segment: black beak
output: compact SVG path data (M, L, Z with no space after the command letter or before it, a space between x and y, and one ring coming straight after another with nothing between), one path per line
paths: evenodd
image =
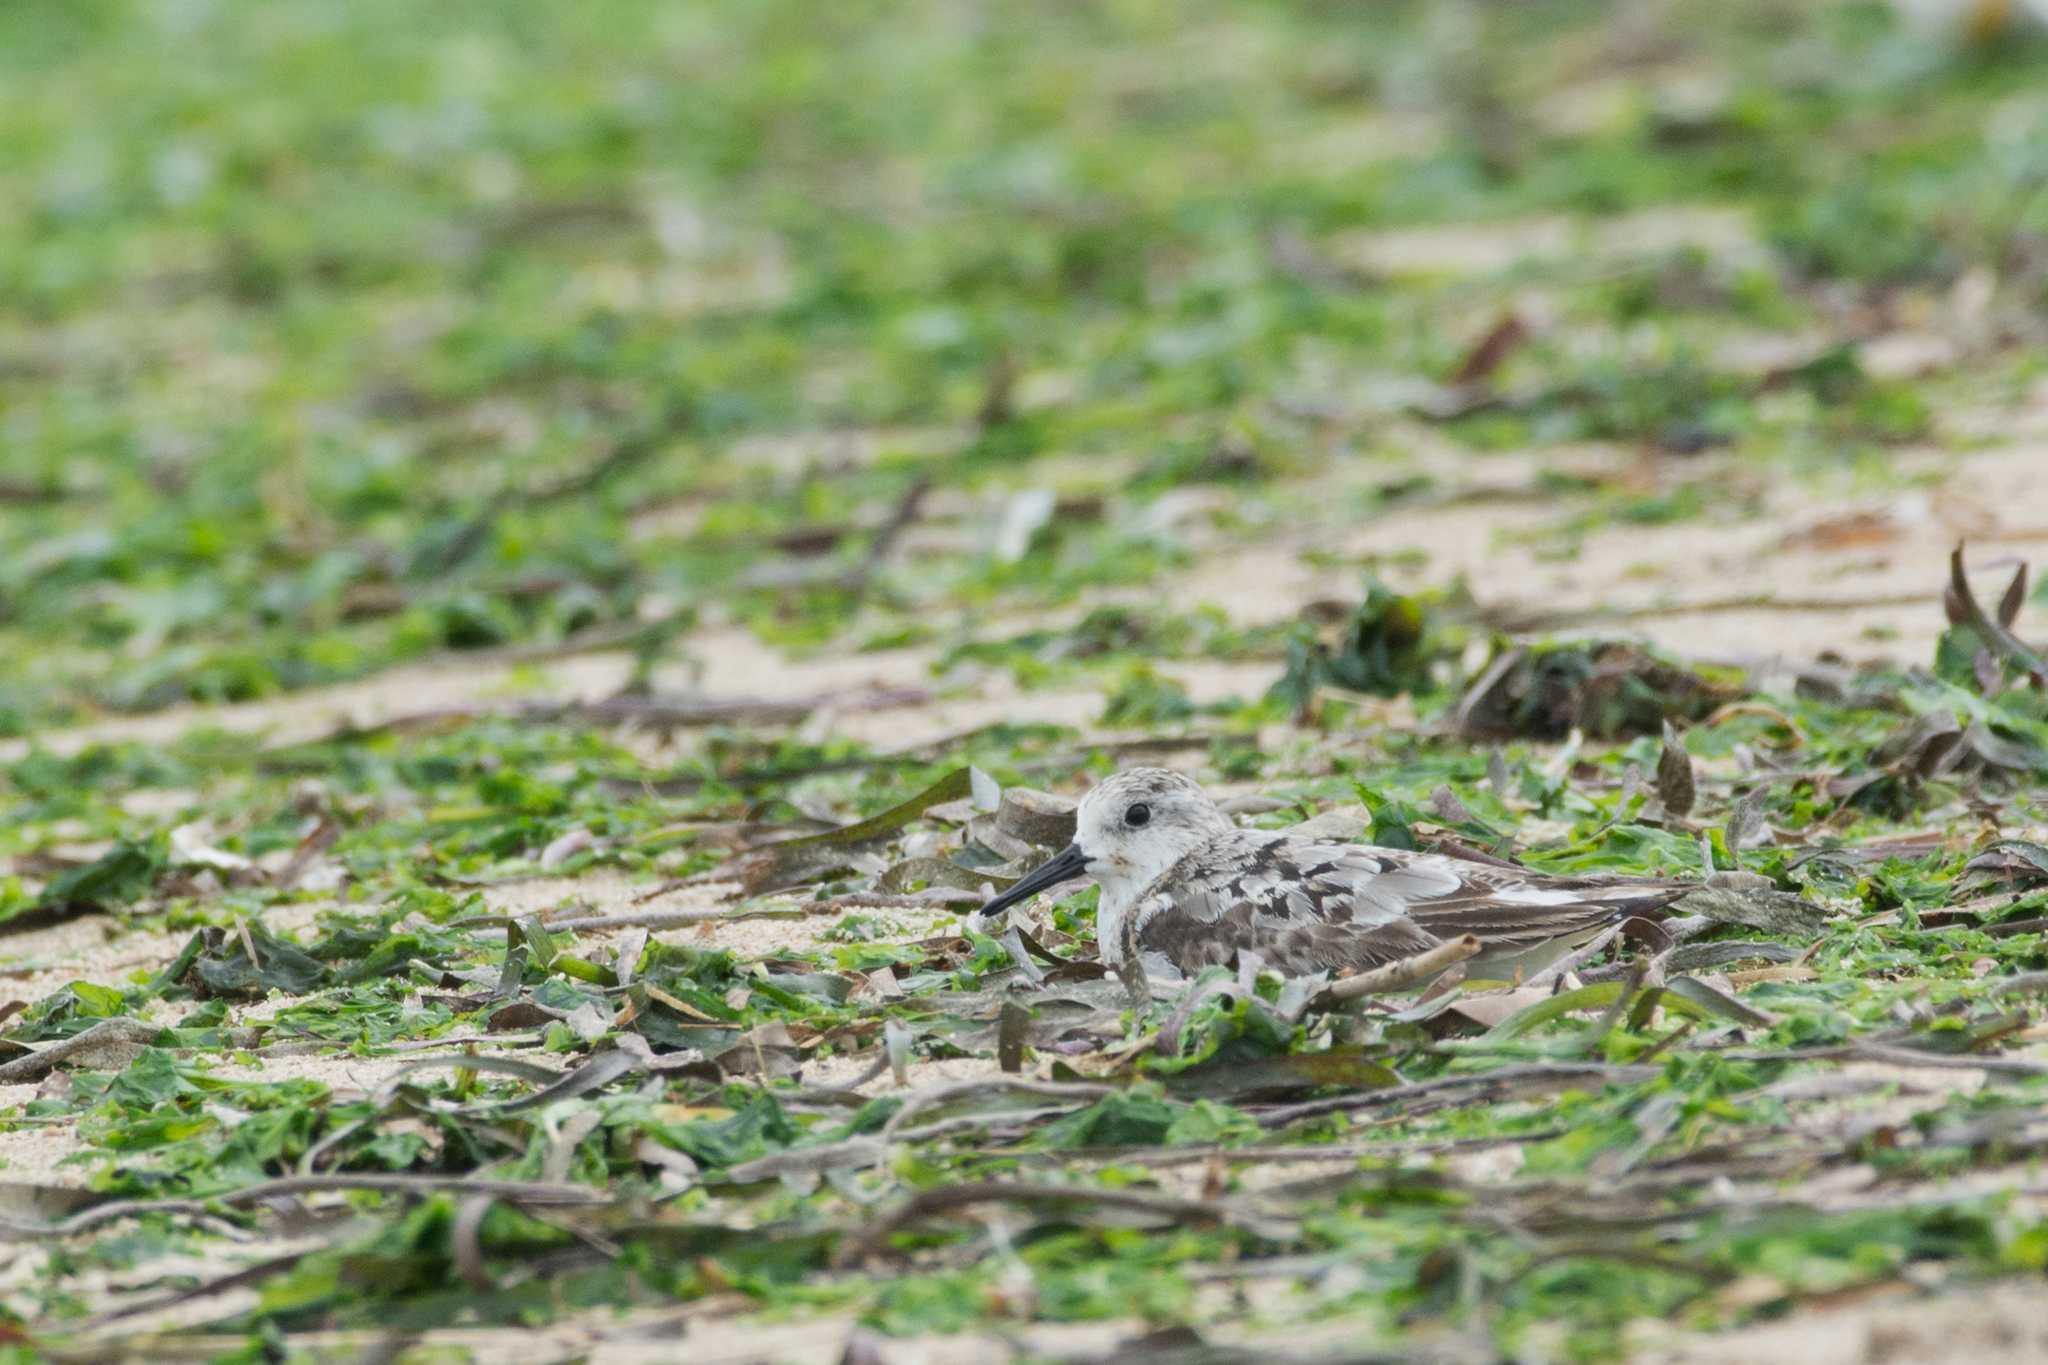
M1076 844L1071 844L1049 860L1021 877L1012 885L981 908L980 914L987 916L993 915L1027 899L1038 892L1086 874L1088 857Z

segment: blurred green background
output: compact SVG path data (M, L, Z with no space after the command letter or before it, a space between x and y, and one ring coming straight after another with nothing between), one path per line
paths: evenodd
M261 696L440 652L734 616L781 643L911 638L991 604L1038 605L1097 583L1141 582L1183 551L1111 520L1063 516L1009 564L977 534L865 575L865 547L918 480L983 499L1028 479L1144 500L1186 481L1260 482L1380 452L1381 431L1329 404L1388 374L1442 382L1509 291L1538 289L1554 326L1511 360L1532 401L1442 424L1471 450L1619 438L1681 453L1713 444L1792 469L1861 462L1873 476L1948 394L2020 393L2037 368L2048 251L2048 43L2006 6L1841 4L1313 3L483 4L18 0L0 13L0 536L0 732L19 734L105 711ZM1688 226L1625 263L1571 248L1534 263L1462 261L1442 242L1404 264L1374 232L1562 214L1581 226L1650 209L1732 211L1756 247L1720 253ZM1962 288L2001 331L1965 365L1910 387L1865 372L1850 343L1877 324L1942 308ZM1824 342L1770 391L1716 365L1717 340L1761 328Z

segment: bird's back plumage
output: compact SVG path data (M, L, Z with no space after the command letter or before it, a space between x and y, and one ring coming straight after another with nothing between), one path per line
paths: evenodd
M1128 946L1147 958L1157 955L1183 973L1228 963L1247 950L1286 974L1366 969L1413 955L1468 932L1490 947L1525 947L1662 909L1689 889L1679 884L1551 877L1442 855L1290 838L1282 832L1233 831L1188 854L1142 894L1127 921Z

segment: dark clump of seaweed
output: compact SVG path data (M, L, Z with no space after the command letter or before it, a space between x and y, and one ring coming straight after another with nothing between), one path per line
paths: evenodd
M1658 734L1668 720L1700 720L1747 691L1739 682L1686 668L1641 645L1623 641L1580 640L1537 645L1509 645L1500 649L1461 699L1456 712L1457 729L1471 736L1560 738L1576 730L1596 739Z

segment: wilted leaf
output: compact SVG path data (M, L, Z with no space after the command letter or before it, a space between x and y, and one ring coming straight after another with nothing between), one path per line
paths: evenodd
M519 1031L544 1027L558 1017L556 1012L546 1009L530 1001L521 1001L498 1009L488 1016L486 1027L491 1032Z
M533 966L544 972L551 969L560 951L556 938L549 932L538 914L517 917L508 928L508 953L524 947Z
M1937 710L1922 714L1874 748L1867 759L1871 764L1882 767L1896 766L1923 778L1936 776L1954 766L1964 753L1960 746L1964 727L1951 712Z
M743 1034L735 1044L712 1059L721 1070L732 1075L758 1075L765 1079L794 1076L801 1068L804 1053L793 1041L786 1026L778 1021L759 1025Z
M1711 1015L1755 1027L1769 1027L1777 1022L1774 1016L1747 1005L1728 994L1694 977L1680 976L1667 981L1662 988L1665 995L1675 996Z
M1052 519L1057 503L1056 495L1051 488L1031 488L1016 493L1004 503L992 548L998 562L1012 565L1023 558L1037 535Z
M787 970L791 963L777 962L765 977L755 977L752 982L752 989L767 993L767 997L794 1007L801 1007L804 1003L799 996L831 1004L842 1004L848 999L857 983L857 978L840 973Z
M2023 562L2016 570L2013 577L2001 598L1995 617L1998 624L2009 629L2016 623L2021 607L2025 601L2028 582L2028 566Z
M1400 1017L1405 1021L1422 1022L1431 1019L1457 1019L1484 1029L1492 1029L1516 1014L1551 997L1553 991L1547 986L1525 986L1501 990L1472 991L1440 998L1403 1012Z
M20 1020L9 1030L10 1042L29 1043L69 1037L103 1020L124 1015L130 1008L123 992L111 987L81 981L70 983L26 1008Z
M207 842L205 826L196 822L178 826L171 831L169 838L170 863L174 866L204 868L227 874L246 872L253 868L253 863L245 856L215 847Z
M1015 1002L1005 1001L1001 1010L998 1035L998 1057L1001 1070L1011 1075L1021 1071L1028 1028L1031 1020L1029 1011Z
M1725 829L1725 845L1732 852L1748 846L1756 841L1764 826L1764 807L1767 789L1759 784L1739 799L1731 813Z
M1043 848L1059 848L1072 841L1075 835L1077 803L1071 798L1021 787L1014 787L1003 790L996 818L997 826L1005 833L1031 846Z
M1439 784L1431 794L1431 811L1446 824L1456 826L1471 823L1474 817L1448 784Z
M971 894L961 903L967 903L978 897L984 884L1000 891L1017 879L978 869L964 867L948 860L934 857L915 857L893 864L877 877L874 884L876 890L889 893L912 893L931 888L950 889Z
M1691 811L1695 798L1695 781L1691 759L1674 731L1667 722L1663 727L1663 740L1657 771L1657 788L1659 799L1671 815L1682 818Z
M1961 765L1972 770L1978 767L2021 774L2031 774L2048 771L2048 753L2032 745L2002 737L1983 720L1975 720L1965 731L1960 745L1966 753Z
M1992 845L1966 863L1962 871L2000 880L2029 881L2048 879L2048 845L2017 839L2005 839Z
M1644 771L1638 762L1630 761L1623 768L1616 808L1625 816L1634 813L1636 801L1643 795L1646 785Z
M1917 804L1925 782L1951 774L2014 774L2026 777L2048 770L2048 751L2001 735L1980 718L1965 726L1952 711L1939 708L1919 715L1875 746L1865 760L1827 781L1828 794L1870 809L1904 812Z
M206 946L188 970L204 993L222 996L260 996L272 990L303 996L328 980L327 966L294 945L275 938L257 925L245 922L240 932L205 929Z
M610 1030L611 1020L598 1006L590 1002L584 1002L568 1013L564 1020L580 1039L587 1043L601 1038Z

